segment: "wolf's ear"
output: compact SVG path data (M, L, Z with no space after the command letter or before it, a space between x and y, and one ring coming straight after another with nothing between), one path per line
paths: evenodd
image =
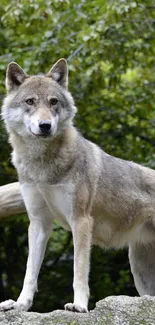
M17 63L13 62L12 62L8 65L6 75L6 89L9 91L11 91L20 86L24 81L27 76L27 75Z
M68 87L68 74L67 61L63 58L59 60L58 60L46 75L46 77L50 77L57 82L63 87L67 89Z

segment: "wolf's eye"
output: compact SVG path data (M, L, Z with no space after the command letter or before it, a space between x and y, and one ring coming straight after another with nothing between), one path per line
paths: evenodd
M26 103L29 105L33 105L34 103L34 99L32 98L30 98L26 100Z
M51 106L52 105L56 105L58 103L58 99L56 98L51 98L50 101Z

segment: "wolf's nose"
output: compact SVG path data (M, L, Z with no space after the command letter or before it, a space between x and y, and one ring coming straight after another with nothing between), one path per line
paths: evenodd
M44 133L48 133L50 131L51 127L51 122L47 121L41 121L39 124L39 126L40 130Z

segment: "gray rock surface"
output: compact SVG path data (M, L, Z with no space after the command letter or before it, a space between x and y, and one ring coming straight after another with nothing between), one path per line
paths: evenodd
M116 297L112 296L98 302L95 309L86 314L73 313L71 312L61 310L57 310L49 313L41 314L33 312L23 312L15 310L11 310L6 312L0 312L0 325L57 325L55 324L64 325L129 325L155 325L155 297L146 296L140 297L136 297L118 296Z

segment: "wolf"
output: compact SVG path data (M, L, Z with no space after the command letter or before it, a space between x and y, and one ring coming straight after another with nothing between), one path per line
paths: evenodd
M2 114L9 136L9 140L13 149L12 154L12 162L17 170L20 184L20 188L30 221L28 234L29 240L29 251L25 278L22 290L17 301L7 300L0 304L0 310L16 309L27 310L32 306L34 295L37 290L37 280L48 240L52 230L53 221L56 217L63 227L72 232L74 249L74 277L73 281L74 301L65 305L66 310L81 312L88 312L89 287L88 283L91 246L95 244L105 248L118 248L129 247L129 259L136 287L140 295L155 295L155 171L130 161L126 161L109 155L103 151L95 144L85 139L72 124L76 109L73 98L68 89L68 71L66 59L59 59L46 75L27 75L17 63L13 62L8 65L6 76L6 82L7 94L2 107Z

